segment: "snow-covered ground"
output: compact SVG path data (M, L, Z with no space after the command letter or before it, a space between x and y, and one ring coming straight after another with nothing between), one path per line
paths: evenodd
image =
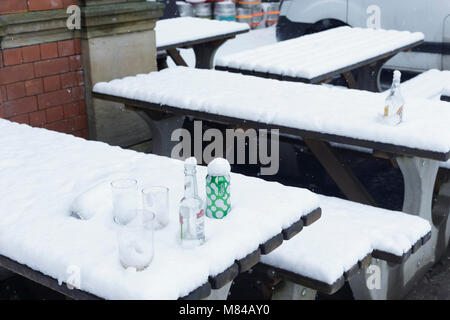
M229 40L222 45L218 50L215 56L216 60L219 57L223 57L227 55L236 53L244 50L253 49L262 46L272 44L277 42L275 32L275 26L272 27L252 30L246 33L238 35L233 39ZM195 57L193 49L180 49L180 53L189 66L195 66ZM169 66L176 66L170 58L167 59Z

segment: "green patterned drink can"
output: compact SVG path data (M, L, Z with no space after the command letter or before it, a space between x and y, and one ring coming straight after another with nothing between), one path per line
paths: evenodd
M208 166L208 174L206 177L206 216L210 218L219 219L224 218L231 210L231 194L230 192L231 188L230 165L226 159L220 158L215 158Z

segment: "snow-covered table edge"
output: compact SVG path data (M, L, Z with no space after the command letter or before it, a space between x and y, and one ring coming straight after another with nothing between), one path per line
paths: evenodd
M236 37L237 35L248 32L250 30L247 24L227 21L209 20L200 18L182 17L162 20L158 22L155 30L156 32L157 49L158 53L157 61L159 70L167 68L166 56L165 51L178 66L187 66L186 62L180 54L177 48L193 48L195 56L195 67L203 69L212 69L215 55L219 47L227 41ZM165 32L175 36L175 39L162 41L158 41L158 35L161 31L158 32L158 26L162 25L166 28ZM171 23L175 25L172 28L183 31L180 32L172 32L168 26ZM194 25L199 23L199 27Z
M322 216L320 207L301 217L301 219L294 223L289 227L282 230L282 232L276 235L264 243L260 245L258 249L250 253L245 257L236 261L228 268L214 277L210 276L207 282L190 293L186 296L179 298L182 300L197 300L207 298L213 289L220 289L230 282L240 273L246 272L260 262L260 256L268 254L280 246L283 242L291 239L300 232L305 226L309 226L318 220ZM0 266L12 272L42 285L73 299L82 300L98 300L104 299L85 291L74 288L70 288L64 284L60 284L56 279L42 273L2 255L0 255Z

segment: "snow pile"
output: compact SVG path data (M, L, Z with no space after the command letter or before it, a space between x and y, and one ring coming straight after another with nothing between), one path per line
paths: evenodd
M222 272L236 260L244 257L263 243L313 210L318 206L318 197L307 190L288 187L232 173L234 191L233 214L220 221L212 219L205 220L206 243L201 247L185 251L178 245L176 237L178 229L178 204L184 193L184 167L182 161L125 150L98 142L88 141L68 135L0 120L0 198L6 200L0 202L0 254L64 282L71 276L70 270L79 269L81 273L81 289L106 299L175 299L185 295L208 281L208 277ZM112 220L112 212L96 213L88 220L82 220L72 216L71 205L78 196L99 183L125 178L136 178L141 185L161 185L169 187L169 224L154 234L154 257L149 267L139 272L123 268L120 262L117 236L120 229ZM198 166L199 195L205 195L206 167ZM98 197L98 206L107 207L108 197Z
M405 253L421 238L431 231L431 227L428 221L417 216L377 208L335 198L320 196L320 205L322 209L322 217L310 227L303 229L301 233L292 239L283 243L279 248L268 255L262 256L261 261L266 264L299 274L331 285L346 272L375 249L401 256Z
M253 71L262 72L307 79L312 79L316 77L372 58L396 50L424 39L424 34L419 32L413 33L404 31L358 28L345 26L326 31L284 41L278 43L244 51L216 59L216 66L220 66Z
M208 174L211 176L225 176L230 174L231 170L230 164L229 164L228 160L227 160L223 158L216 158L208 164Z
M344 90L337 88L261 78L225 72L181 67L176 67L157 72L118 79L105 83L97 83L94 88L95 92L132 99L182 108L264 123L359 139L392 144L400 146L446 153L450 151L450 128L447 123L450 118L450 109L446 102L415 99L409 99L402 124L394 127L387 126L377 121L379 114L383 112L386 98L381 94L358 90Z
M156 35L156 46L159 48L196 40L203 39L249 30L248 24L228 21L221 21L190 17L179 17L181 18L166 19L157 21L155 29Z
M102 214L106 214L110 213L113 209L112 196L110 184L107 180L95 186L84 192L76 198L71 205L70 211L75 214L80 218L86 220L91 219L96 213ZM103 199L103 201L98 201L98 199Z

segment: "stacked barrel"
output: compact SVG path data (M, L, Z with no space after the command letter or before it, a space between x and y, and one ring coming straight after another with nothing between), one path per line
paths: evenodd
M266 6L265 23L266 27L269 27L276 24L278 20L280 13L280 3L278 2L269 2L265 4L267 5Z
M277 23L280 12L280 6L279 2L263 2L260 0L188 0L184 1L176 1L180 17L193 16L203 18L230 21L236 21L246 23L253 29L272 26Z
M243 17L249 24L252 29L258 28L261 24L264 19L264 11L260 0L238 0L237 5L238 3L238 11L242 12ZM240 21L239 19L238 17L238 21Z

